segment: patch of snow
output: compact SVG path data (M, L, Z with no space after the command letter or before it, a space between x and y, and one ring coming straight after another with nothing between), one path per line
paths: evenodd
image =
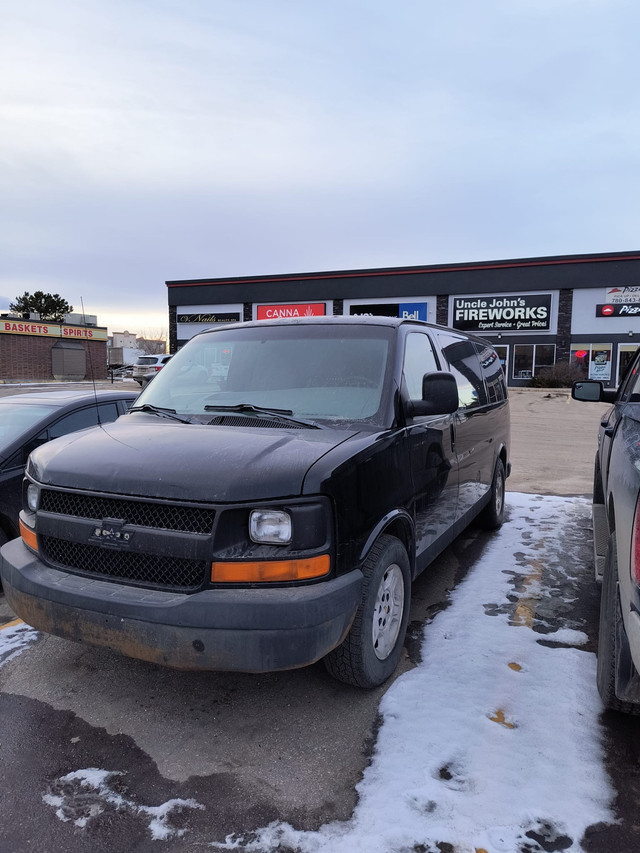
M23 622L3 628L0 625L0 666L1 666L18 656L22 652L37 641L43 635Z
M79 828L85 828L92 818L102 814L107 810L119 812L127 811L150 819L148 828L153 840L166 840L172 837L182 837L187 830L171 826L171 818L187 809L204 809L203 805L192 799L172 799L159 806L143 806L131 800L114 790L111 780L126 775L120 771L112 771L95 768L86 768L69 773L54 781L49 792L42 796L43 801L55 809L56 817L65 822L71 821Z
M603 765L602 735L598 719L602 708L595 683L596 655L578 649L540 646L540 638L578 646L587 640L583 633L569 628L542 635L531 629L536 600L551 593L541 569L548 559L559 574L557 530L575 523L576 516L588 516L589 506L586 500L509 494L510 518L452 594L452 604L437 615L424 635L421 664L395 681L381 701L382 722L373 759L357 787L359 801L351 821L330 823L315 831L301 831L277 821L246 836L230 835L222 842L210 842L215 849L275 852L280 846L304 853L406 853L417 848L433 851L446 842L462 853L481 850L510 853L536 845L536 837L571 853L581 851L580 841L588 825L615 820L610 806L614 795ZM514 601L514 567L523 577L519 601Z
M543 635L538 638L547 641L560 643L571 646L578 646L586 644L589 638L585 633L577 630L565 628L549 633Z

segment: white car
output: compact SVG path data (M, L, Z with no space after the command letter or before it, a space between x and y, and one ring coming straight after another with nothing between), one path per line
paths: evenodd
M169 354L160 354L158 355L147 355L139 357L133 368L132 376L142 387L145 383L144 378L149 374L154 374L161 370L164 365L173 357Z

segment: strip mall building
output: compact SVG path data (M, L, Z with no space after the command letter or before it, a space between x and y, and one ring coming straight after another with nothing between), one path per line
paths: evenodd
M452 327L487 338L498 349L510 386L524 386L537 372L558 362L571 362L582 367L585 376L600 379L608 386L614 386L640 342L640 253L634 252L545 257L471 263L243 277L168 281L170 350L174 352L198 331L231 321L315 315L368 314L414 318Z
M57 323L25 318L3 313L0 317L0 381L33 381L103 379L107 378L106 357L107 327L98 327L95 316L67 315L65 323Z

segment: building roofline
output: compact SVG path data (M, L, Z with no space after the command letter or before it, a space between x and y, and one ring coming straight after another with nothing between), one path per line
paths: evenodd
M524 267L563 265L583 263L597 263L636 260L640 260L640 252L636 251L625 252L553 256L446 264L330 271L250 276L178 280L171 280L164 282L168 288L189 286L249 283L272 283L288 281L338 279L370 277L395 276L428 273L440 273L487 269L502 269Z

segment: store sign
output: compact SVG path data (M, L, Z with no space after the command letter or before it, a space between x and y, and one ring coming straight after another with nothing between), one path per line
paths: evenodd
M640 286L632 286L628 287L620 287L608 288L606 294L607 302L611 304L629 304L634 303L640 305Z
M107 329L70 326L59 324L43 323L35 321L0 320L0 333L4 333L44 337L61 338L82 339L107 341Z
M609 317L632 316L640 316L640 302L638 303L616 303L600 304L596 305L596 317Z
M274 305L258 305L256 315L258 320L271 319L280 319L304 317L319 316L324 316L326 313L326 305L323 303L288 304Z
M426 302L403 303L386 303L381 303L359 304L350 306L350 316L375 316L398 317L402 319L407 319L427 321L427 309L428 307Z
M550 330L552 294L528 294L523 296L453 297L453 316L452 327L465 331L546 331Z
M591 355L591 359L589 365L589 379L608 381L611 377L610 349L597 350L593 349Z
M187 324L191 323L212 324L224 322L237 322L241 320L240 311L233 311L231 312L210 312L188 313L176 314L177 323L183 323Z

